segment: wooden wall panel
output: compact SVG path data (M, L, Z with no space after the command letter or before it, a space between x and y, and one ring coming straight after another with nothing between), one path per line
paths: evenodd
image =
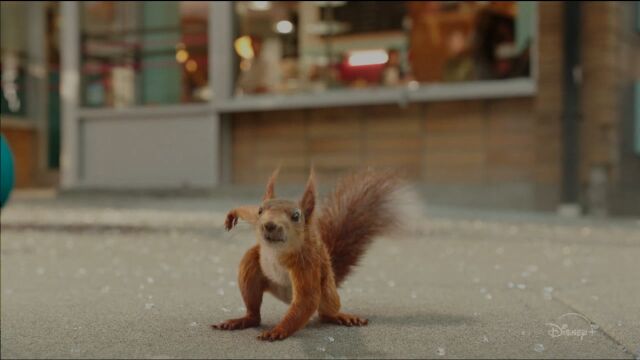
M12 151L14 158L15 187L18 188L32 187L36 185L36 166L37 146L35 129L31 128L14 127L2 126L2 133L5 137Z

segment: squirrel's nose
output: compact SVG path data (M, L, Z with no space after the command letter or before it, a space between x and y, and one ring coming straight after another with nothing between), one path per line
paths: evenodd
M276 230L277 226L276 224L270 221L264 224L264 230L268 232L274 232L272 231Z

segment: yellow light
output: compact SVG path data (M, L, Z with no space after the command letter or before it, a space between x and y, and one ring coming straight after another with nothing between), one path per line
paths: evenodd
M195 72L198 68L197 62L195 60L191 59L189 59L186 63L185 67L188 72Z
M189 54L186 50L182 49L176 52L176 59L179 63L183 63L186 62L189 56Z
M380 49L378 50L367 50L355 51L351 52L348 58L348 62L350 66L360 66L373 65L384 64L389 60L388 53L384 50Z
M254 54L251 37L246 35L242 36L235 40L234 45L235 50L239 56L245 59L254 59Z

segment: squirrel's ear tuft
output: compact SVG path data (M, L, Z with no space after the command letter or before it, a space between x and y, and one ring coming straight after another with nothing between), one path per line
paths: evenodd
M275 181L277 177L280 170L280 165L272 174L269 179L266 188L265 195L264 193L263 201L266 201L271 199L275 197Z
M312 167L310 174L304 193L300 201L300 205L301 209L304 214L306 223L310 219L315 207L316 188L315 179L315 173Z

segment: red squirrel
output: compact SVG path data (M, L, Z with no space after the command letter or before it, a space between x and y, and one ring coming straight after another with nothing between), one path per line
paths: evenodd
M375 237L388 232L401 220L392 205L394 193L400 188L400 179L391 172L360 171L342 178L321 208L316 210L316 187L313 169L302 196L298 202L276 198L274 188L278 170L270 176L261 206L242 206L229 211L225 220L225 230L230 231L241 218L256 227L257 244L248 250L241 261L239 268L238 283L246 309L246 315L240 318L232 319L211 326L215 329L234 330L260 326L261 320L260 309L264 291L268 292L283 302L290 304L290 308L278 325L258 335L259 340L283 340L305 326L317 310L320 321L347 326L363 326L368 324L368 319L340 311L341 304L337 289L362 256Z

